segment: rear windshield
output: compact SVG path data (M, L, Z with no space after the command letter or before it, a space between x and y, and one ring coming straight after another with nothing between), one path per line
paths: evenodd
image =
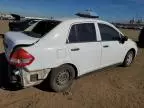
M60 21L48 20L44 21L40 21L32 30L33 31L26 31L22 32L32 37L39 38L43 37L43 36L54 28L59 24L60 24Z

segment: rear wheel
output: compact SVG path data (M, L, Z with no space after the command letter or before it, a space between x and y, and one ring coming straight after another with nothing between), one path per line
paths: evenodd
M135 54L134 56L134 51L130 50L127 54L124 60L123 65L125 67L126 67L130 66L133 61Z
M73 67L69 65L63 65L57 68L52 69L52 70L49 77L49 84L51 89L56 92L60 92L65 90L71 86L75 77L75 71Z

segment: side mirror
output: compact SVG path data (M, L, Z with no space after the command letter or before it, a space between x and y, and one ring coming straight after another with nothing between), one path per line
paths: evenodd
M121 36L121 41L120 39L121 43L125 43L126 40L127 42L128 38L127 36Z

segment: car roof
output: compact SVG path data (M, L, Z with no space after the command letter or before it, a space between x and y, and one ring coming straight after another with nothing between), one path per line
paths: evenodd
M95 20L99 20L95 18L59 18L54 20L63 21L61 22L66 21L82 21Z
M53 21L51 22L55 21L53 22L58 22L68 25L66 24L70 25L69 24L79 23L90 22L94 22L106 24L113 27L115 26L110 23L106 21L101 20L98 18L83 18L79 17L81 18L62 18L54 19L46 20L42 20L39 22L44 21Z
M79 22L100 22L108 24L110 24L106 21L104 21L97 18L57 18L59 19L54 19L55 21L66 22L72 23Z
M105 24L110 26L114 28L122 34L114 25L106 21L101 20L98 18L69 18L65 19L61 19L63 20L58 19L54 21L59 21L63 23L65 23L65 25L71 25L69 24L79 23L92 22L92 23L95 22Z

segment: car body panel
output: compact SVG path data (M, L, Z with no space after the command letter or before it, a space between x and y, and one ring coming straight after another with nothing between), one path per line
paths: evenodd
M114 64L118 63L122 63L125 57L125 56L130 49L134 49L137 55L137 48L136 44L132 40L128 40L124 43L120 43L119 41L107 42L103 42L101 39L100 31L97 23L104 23L114 28L119 34L123 35L118 29L111 24L104 21L99 20L95 19L86 19L88 18L83 19L79 18L80 19L73 19L67 20L62 22L41 38L32 38L21 33L16 33L10 32L5 34L6 38L5 37L5 41L8 39L13 42L5 42L7 43L11 45L10 51L6 50L6 55L9 55L12 51L15 46L23 44L34 44L32 45L27 47L25 46L21 46L21 47L35 57L35 60L29 65L23 68L29 72L33 72L37 70L50 69L58 67L64 64L71 64L76 67L78 75L79 76L98 69ZM71 26L78 23L90 23L88 22L94 23L96 32L97 40L96 42L74 43L76 44L67 43L68 38ZM77 48L81 49L78 51L73 51L71 50ZM104 48L105 44L106 45L110 46L108 48Z
M6 56L9 61L10 54L14 48L15 46L20 45L27 45L32 44L39 40L40 39L36 38L30 37L24 34L25 33L17 32L7 32L4 37L4 43L6 55Z

